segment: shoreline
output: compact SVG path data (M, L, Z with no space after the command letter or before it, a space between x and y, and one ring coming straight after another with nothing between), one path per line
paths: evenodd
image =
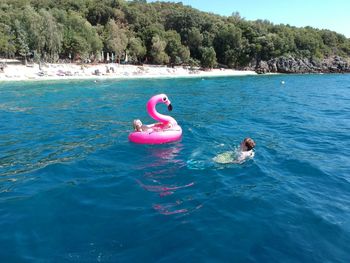
M149 65L138 66L136 65L128 65L112 63L107 64L85 65L79 65L72 63L65 64L47 64L39 66L38 64L28 65L7 65L0 74L0 83L5 82L30 81L70 80L98 80L119 79L123 80L128 79L141 79L164 78L187 78L210 77L225 77L236 76L259 75L254 71L244 71L229 69L214 69L206 71L195 69L190 69L187 67L178 66L171 68L165 66Z

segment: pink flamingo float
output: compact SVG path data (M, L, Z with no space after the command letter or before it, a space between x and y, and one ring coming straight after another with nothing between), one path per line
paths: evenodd
M182 130L175 119L170 116L164 115L157 112L156 107L157 104L160 103L167 105L169 112L173 109L170 101L165 94L159 94L152 97L147 103L147 111L150 116L158 122L158 123L147 125L142 125L141 121L137 120L134 121L134 125L135 131L129 134L129 140L132 142L142 144L160 144L172 142L176 141L180 139L182 134Z

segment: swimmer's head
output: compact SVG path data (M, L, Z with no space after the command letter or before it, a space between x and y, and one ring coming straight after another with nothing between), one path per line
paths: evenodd
M245 138L241 143L241 150L244 151L248 151L252 150L255 146L256 145L253 139L249 138Z

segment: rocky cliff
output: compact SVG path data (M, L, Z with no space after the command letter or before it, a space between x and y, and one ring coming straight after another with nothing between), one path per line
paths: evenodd
M258 74L271 73L350 73L350 59L343 58L338 56L334 56L326 59L321 60L309 59L299 59L291 57L281 57L269 60L270 61L261 61L254 67L250 67L251 70L255 70Z

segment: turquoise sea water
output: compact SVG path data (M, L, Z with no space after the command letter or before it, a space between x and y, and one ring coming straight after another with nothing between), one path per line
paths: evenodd
M89 81L30 83L1 83L0 89L0 262L350 262L350 75L278 75L223 78L104 81L96 83ZM145 105L150 96L166 92L174 107L171 114L183 128L183 141L165 145L149 146L130 144L127 139L133 119L140 118L145 123L152 123L146 112ZM246 136L252 137L257 143L254 159L243 164L219 165L211 161L215 155L233 149ZM166 106L160 104L156 109L167 114Z

